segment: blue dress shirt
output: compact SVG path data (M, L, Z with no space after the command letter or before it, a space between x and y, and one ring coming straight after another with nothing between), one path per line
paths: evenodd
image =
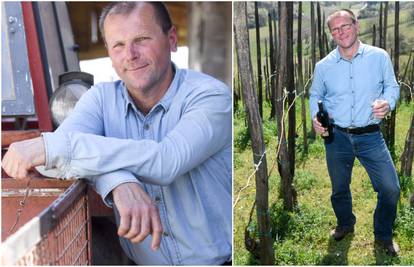
M387 52L379 48L361 43L355 56L350 61L341 56L338 48L332 52L316 64L310 94L310 106L311 116L313 119L318 111L317 101L322 100L324 107L333 119L335 124L341 127L363 127L372 124L378 124L381 120L374 117L372 113L372 105L375 100L380 99L387 100L391 110L393 110L399 97L399 87L397 83L391 61Z
M123 82L101 83L94 86L82 96L72 113L55 132L43 134L46 153L46 169L57 167L59 171L59 178L85 178L92 183L107 205L112 206L109 192L122 183L133 182L140 184L157 204L164 231L159 251L153 252L150 248L151 237L146 238L141 244L134 244L123 238L121 242L125 252L138 264L151 265L199 265L215 265L231 259L232 247L232 170L231 166L232 150L232 119L230 90L226 85L211 77L197 72L175 68L175 76L166 93L146 116L138 110L131 99Z

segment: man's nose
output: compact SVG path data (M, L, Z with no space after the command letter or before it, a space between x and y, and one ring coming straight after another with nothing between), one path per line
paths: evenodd
M139 51L138 47L133 43L132 43L127 46L127 57L129 60L133 60L139 57L140 54Z

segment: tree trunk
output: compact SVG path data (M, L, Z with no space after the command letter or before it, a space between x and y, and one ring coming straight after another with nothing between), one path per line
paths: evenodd
M233 79L234 88L233 89L233 110L237 110L238 106L239 97L238 92L238 79L237 81L236 76L234 76Z
M270 101L271 98L270 93L271 87L270 89L269 72L269 61L267 43L268 41L266 37L264 42L265 46L265 64L264 69L265 67L264 73L265 77L266 91L265 96L266 94L266 101Z
M257 56L257 64L258 78L257 76L258 82L258 95L259 113L261 118L263 118L263 92L262 79L263 81L262 72L261 58L260 37L260 27L259 23L258 6L258 2L255 2L255 16L256 36Z
M320 55L320 59L323 59L325 56L323 39L322 34L322 30L321 13L320 2L317 2L317 19L318 37L319 51Z
M270 118L274 118L275 116L275 108L276 110L275 103L275 92L276 88L275 84L276 70L275 57L274 55L275 51L274 46L274 42L272 26L272 21L271 14L269 11L268 15L269 35L269 47L270 67L270 71L271 69L270 76L270 83L271 87L270 91L271 99L271 107Z
M388 10L388 2L385 2L384 5L384 13L383 24L384 22L383 29L383 47L381 47L385 50L387 50L387 26Z
M276 91L278 87L278 81L277 74L279 70L279 43L280 41L278 37L279 35L279 28L277 27L276 16L276 10L274 9L272 10L273 18L273 29L274 35L273 33L274 41L274 62L275 66L274 85L273 90ZM274 115L272 118L276 117L275 116L275 113ZM273 104L276 105L276 103Z
M376 44L376 27L374 23L373 28L373 33L372 46L375 46Z
M381 1L380 5L379 22L379 31L378 29L379 35L379 47L383 48L383 4Z
M293 45L293 2L289 2L286 4L287 10L287 62L287 83L286 85L288 93L288 106L291 107L288 113L288 150L290 165L290 169L292 177L294 177L295 163L296 132L296 105L295 101L296 93L294 81L294 69L293 54L294 56Z
M413 157L414 153L414 115L413 113L411 120L411 125L407 133L406 139L405 142L404 150L402 154L400 159L401 161L401 175L406 176L412 176Z
M400 87L400 102L404 100L407 104L408 103L411 101L411 95L410 88L404 84L401 84ZM407 72L409 76L411 75L408 72L409 71L411 62L413 51L410 51L409 57L406 65L404 69L403 76L402 74L401 81L402 81L408 84L410 84L410 79L412 82L414 77L407 77ZM413 68L414 70L414 65Z
M383 136L392 157L394 161L395 159L395 142L394 138L395 134L393 134L395 131L395 116L395 112L391 112L391 116L388 118L383 120L382 124L381 125ZM386 44L387 28L388 6L388 2L384 2L383 17L383 30L382 37L383 35L382 42L382 47L385 51L386 49Z
M310 71L311 74L312 72L313 74L316 63L316 45L315 47L316 41L316 28L315 21L314 6L314 2L310 2L310 6L311 28L311 57L312 61L311 64L312 68L308 70ZM316 135L316 133L313 127L310 127L310 131L309 138L311 139L315 139ZM306 88L307 95L309 95L308 89Z
M399 1L395 2L395 11L394 34L394 69L396 80L399 81L399 50L400 52L399 45ZM396 158L395 151L395 131L396 115L398 103L397 101L395 109L391 112L391 117L388 119L390 120L389 125L389 138L390 152L392 156L392 158ZM386 10L388 10L388 3L386 3Z
M298 63L297 67L298 79L298 92L301 93L300 100L301 98L301 113L303 133L303 145L304 153L306 154L308 153L307 132L306 118L305 91L303 84L303 78L302 55L302 37L301 33L302 29L302 2L299 2L298 13L297 46Z
M262 265L270 265L274 264L274 258L273 243L270 231L271 231L268 207L268 183L267 166L264 141L263 140L263 135L262 122L258 110L258 105L254 88L254 84L252 74L252 66L250 58L249 33L248 35L246 2L235 2L234 7L235 15L234 19L235 29L235 40L238 62L238 69L241 74L243 93L243 97L247 115L249 122L249 129L252 140L252 146L254 163L257 167L256 178L256 200L257 218L260 242L259 246L260 250L260 261Z
M279 48L280 52L280 63L278 80L279 78L279 86L276 92L276 99L278 99L276 107L276 119L278 131L279 149L277 156L278 162L278 168L281 178L281 192L283 196L284 209L291 211L296 204L296 192L293 186L293 181L292 168L287 145L284 123L284 108L283 103L284 93L284 89L290 87L289 74L287 73L290 69L290 65L292 54L288 54L290 50L288 46L291 46L289 39L289 24L292 18L288 17L293 15L293 2L279 2L280 6L279 27L280 37L279 35L280 44Z

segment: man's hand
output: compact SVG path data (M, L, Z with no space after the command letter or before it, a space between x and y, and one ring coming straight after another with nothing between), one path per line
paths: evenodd
M313 126L315 130L316 133L320 134L324 134L327 130L327 128L324 128L320 122L318 121L316 117L314 117L313 120Z
M13 143L10 145L7 152L3 158L2 162L2 166L4 170L10 177L18 179L25 179L29 177L29 173L33 168L33 167L45 164L45 150L42 136L36 138Z
M374 117L379 119L383 119L387 114L390 110L390 107L388 101L384 100L375 100L372 105L372 112Z
M161 241L161 235L163 231L158 209L157 207L143 189L137 183L125 183L116 187L112 192L114 202L120 214L120 224L118 230L118 235L128 239L132 242L137 243L143 241L148 235L152 234L152 242L151 247L154 251L158 249Z

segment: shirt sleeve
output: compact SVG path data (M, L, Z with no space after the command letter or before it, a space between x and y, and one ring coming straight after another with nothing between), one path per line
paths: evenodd
M66 132L44 133L44 139L50 151L46 153L47 168L56 167L60 170L61 177L77 177L94 176L119 170L125 170L134 174L143 182L161 185L168 185L177 177L191 170L222 149L227 146L231 146L232 121L231 106L231 98L226 87L219 90L205 90L201 93L197 93L183 105L183 113L177 125L159 142L146 139L138 140L111 138L83 132Z
M321 70L321 66L318 64L316 64L314 74L310 91L309 102L310 107L311 119L313 119L316 115L318 111L318 106L317 104L319 100L323 100L325 93L325 88L322 76Z
M92 185L95 189L97 193L101 196L103 201L107 206L112 208L113 204L112 194L110 194L116 187L124 183L135 183L139 185L143 188L145 187L143 185L131 172L123 170L117 170L112 172L103 174L96 176L94 176L87 178L88 183Z
M383 97L389 103L391 111L392 110L394 110L400 94L400 88L396 80L396 79L392 63L388 53L385 52L385 59L383 63L384 86Z
M102 110L98 94L96 88L93 87L83 95L76 105L72 112L56 130L53 135L59 136L72 132L79 132L97 135L103 135L103 127ZM121 184L129 182L133 182L141 184L132 173L124 170L113 170L115 171L100 175L92 176L83 176L82 178L86 179L88 183L94 187L97 192L102 198L105 204L110 207L112 206L112 201L109 193L116 187ZM56 157L55 152L71 147L68 140L56 140L56 142L51 142L51 140L45 137L51 133L42 133L46 152L46 167L51 168L49 167L57 164L48 160ZM64 176L60 169L57 176L67 178L74 178L70 176Z

